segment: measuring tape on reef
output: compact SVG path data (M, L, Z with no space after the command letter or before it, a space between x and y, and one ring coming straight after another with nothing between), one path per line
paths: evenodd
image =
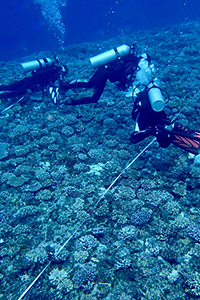
M97 206L100 202L105 196L108 192L119 179L123 174L126 170L128 170L135 161L152 145L156 139L155 136L139 153L122 171L113 181L105 191L96 202L93 207L88 216L83 219L74 231L59 249L56 254L47 264L38 275L31 283L23 293L17 300L21 300L28 292L37 281L51 264L54 258L58 256L58 255L74 236L77 232L82 226L90 217L94 212ZM182 108L175 116L172 120L171 122L174 122L175 120L181 113L184 109L193 99L194 98L190 98ZM200 92L199 90L193 97L196 97Z
M126 170L128 170L131 165L145 152L156 139L157 138L153 138L146 147L144 147L142 151L125 167L122 171L114 180L105 191L101 196L96 202L94 205L93 209L90 211L88 216L84 218L82 222L80 222L80 223L74 231L61 247L59 249L54 257L55 258L69 242L86 221L86 220L90 218L90 217L94 212L97 206L100 202L105 196L108 192L123 174ZM21 300L28 292L32 287L45 271L51 264L53 260L52 258L47 264L38 275L32 282L18 299L19 300Z

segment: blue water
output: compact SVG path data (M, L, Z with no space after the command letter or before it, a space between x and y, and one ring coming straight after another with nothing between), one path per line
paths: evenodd
M94 0L67 0L67 6L62 6L65 0L45 0L46 6L49 10L46 14L50 13L56 9L53 3L57 3L57 9L61 13L63 26L66 29L64 34L59 33L59 25L52 24L50 20L42 15L42 8L40 4L41 0L9 0L1 2L0 35L0 61L8 61L40 51L47 50L53 50L61 45L60 39L64 42L64 46L70 44L103 40L114 37L120 34L128 34L138 30L146 30L184 22L189 22L200 19L200 0L162 0Z

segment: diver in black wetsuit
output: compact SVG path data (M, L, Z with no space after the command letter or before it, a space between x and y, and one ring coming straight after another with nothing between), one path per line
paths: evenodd
M133 76L135 75L138 65L138 63L141 58L142 57L138 58L135 54L135 47L134 45L130 47L126 45L123 45L116 48L105 53L106 54L111 52L111 55L116 55L116 60L107 63L99 67L97 70L88 82L77 80L75 82L67 83L61 83L60 88L60 93L65 93L67 90L72 89L80 88L93 89L94 91L92 97L85 97L75 100L71 99L64 104L73 105L93 103L97 102L101 96L104 90L107 81L108 79L111 83L118 82L118 87L122 90L126 90L132 84L133 80ZM126 47L127 55L121 56L119 52L118 54L116 49L122 47ZM146 55L146 59L150 62L150 57Z
M134 125L134 129L131 135L130 141L135 144L143 140L147 137L152 136L156 137L159 144L162 148L167 148L171 143L178 147L196 155L198 154L198 150L200 146L200 131L192 130L184 126L179 123L172 124L168 118L164 109L157 111L153 110L149 100L148 92L148 88L146 86L145 90L139 93L135 101L132 113L132 117L135 122ZM166 128L171 125L172 131Z
M16 81L8 85L0 85L0 99L6 99L19 97L36 92L40 91L44 92L45 88L52 87L54 95L54 102L56 101L55 100L58 95L58 91L60 89L55 87L59 86L62 79L62 76L68 72L68 69L65 67L60 65L56 65L56 63L52 61L52 64L39 67L38 69L34 70L31 72L31 76L26 77L18 81ZM42 61L45 60L46 59L42 59ZM58 83L56 86L56 81Z

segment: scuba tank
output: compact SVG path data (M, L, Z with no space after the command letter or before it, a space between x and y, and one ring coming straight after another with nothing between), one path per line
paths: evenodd
M24 71L28 72L31 71L42 68L48 66L52 65L53 63L53 61L49 58L43 58L41 59L35 60L27 62L21 63L22 67L23 67Z
M146 54L142 54L140 60L138 64L139 69L136 75L136 77L140 84L143 85L147 86L147 90L150 103L151 107L155 112L159 112L163 110L165 106L165 102L158 84L158 80L156 77L152 82L152 78L153 74L151 65L149 65L148 55Z
M148 91L148 95L151 106L151 107L155 112L159 112L163 110L165 106L165 102L160 89L157 83L153 82L152 82L147 85Z
M130 54L131 47L125 44L122 45L108 51L102 53L91 58L90 57L90 61L93 67L96 68L103 66L107 64L115 61L120 58L122 58Z

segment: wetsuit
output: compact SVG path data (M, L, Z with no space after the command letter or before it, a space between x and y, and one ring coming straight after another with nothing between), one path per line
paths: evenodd
M143 90L145 91L139 93L134 103L134 106L132 112L132 117L135 122L134 126L134 130L132 134L130 139L132 143L137 143L143 140L148 136L153 135L157 137L158 142L161 147L165 148L169 146L171 142L169 138L169 135L164 126L170 124L170 120L168 119L164 110L160 112L155 112L151 107L148 95L147 89Z
M135 72L137 68L139 59L134 54L130 54L122 59L117 60L117 62L98 68L97 70L88 82L81 81L77 81L73 83L61 83L60 88L60 93L64 93L66 90L80 88L93 89L94 91L92 97L85 97L75 100L71 100L71 102L66 104L74 105L83 104L94 103L98 101L102 94L108 79L112 83L119 82L119 88L124 90L131 85L133 81L131 77Z
M60 66L56 66L54 64L38 70L34 70L31 74L31 76L24 78L23 79L10 84L11 85L0 85L0 99L4 99L18 97L25 95L29 93L40 91L44 91L45 88L54 84L57 80L60 80L61 75L61 71L64 69Z
M200 145L200 131L190 129L178 123L171 124L171 121L168 119L164 110L160 112L156 112L152 109L149 101L147 87L145 90L139 93L135 101L132 113L132 117L135 122L134 126L134 130L132 134L130 139L132 143L137 143L143 140L147 137L152 135L156 137L159 144L162 148L167 148L171 143L176 146L186 151L197 155ZM167 129L167 125L171 125L172 130Z

